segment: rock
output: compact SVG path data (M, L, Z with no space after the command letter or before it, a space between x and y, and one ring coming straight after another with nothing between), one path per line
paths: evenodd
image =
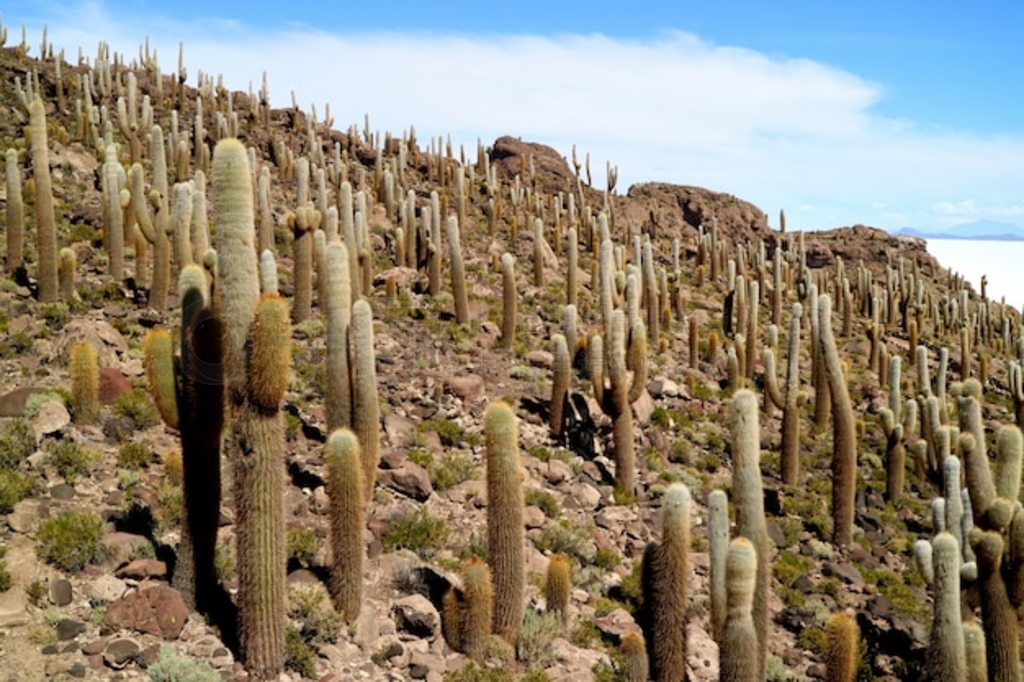
M150 541L144 536L119 531L103 536L102 542L106 555L114 565L126 564L137 551L144 551L144 547L150 547Z
M113 639L108 645L103 652L103 658L105 663L112 668L117 669L122 669L137 656L140 654L141 648L138 642L134 640L126 638Z
M46 393L48 389L33 387L23 387L7 393L0 397L0 417L7 418L13 417L15 418L23 416L28 398L35 394Z
M412 462L406 462L397 469L385 470L379 478L386 485L418 501L423 501L430 497L433 490L429 474L424 468Z
M114 366L117 361L117 355L128 350L128 344L120 332L107 322L93 318L75 317L62 330L56 344L56 353L63 358L67 358L71 347L77 343L82 341L90 343L97 349L99 364L105 367Z
M70 424L71 420L69 412L61 402L55 399L45 402L40 408L39 412L32 425L32 429L37 443L41 441L43 437L60 432Z
M689 673L688 679L694 682L716 682L719 678L719 655L718 646L697 620L687 624L687 666Z
M640 628L630 614L622 608L616 608L606 616L594 620L597 627L603 634L620 639L625 635L632 632L640 633Z
M655 408L654 402L649 393L645 389L633 404L633 410L639 426L646 426L650 424L651 417Z
M190 612L178 592L167 585L160 585L130 595L115 602L109 606L103 622L104 626L113 630L126 629L161 636L165 639L172 640L178 638Z
M475 401L484 395L485 383L483 377L473 374L467 374L454 377L450 377L445 380L445 385L452 394L467 402Z
M82 621L66 618L60 620L57 624L56 629L58 640L65 641L73 639L86 630L86 626Z
M434 605L425 597L419 594L413 594L398 600L392 607L391 611L395 624L399 631L405 631L421 638L433 639L440 633L440 617Z
M766 524L766 530L769 537L772 540L776 547L781 548L786 546L786 537L780 525L773 519L769 519Z
M126 583L122 580L110 575L101 575L91 580L84 585L82 590L85 595L92 603L105 604L119 600L126 592L128 588Z
M537 507L533 505L530 505L524 508L524 517L523 515L524 524L527 529L540 528L546 525L547 520L543 512Z
M37 559L32 541L24 536L13 536L6 544L6 552L4 561L11 578L11 587L0 594L0 628L7 628L28 623L31 620L27 610L28 600L25 588L35 580L39 579L43 568Z
M447 665L445 659L440 656L427 653L415 652L411 652L408 669L411 679L427 679L432 673L438 676L443 675L447 669Z
M112 367L101 367L99 370L99 398L101 403L105 405L109 405L115 402L120 396L130 392L132 388L124 374L116 368Z
M603 507L595 516L595 522L597 526L610 530L618 530L633 522L637 519L636 513L628 507L620 505Z
M47 515L48 509L44 503L37 499L28 498L20 501L14 505L12 511L7 516L7 524L15 533L30 533L34 531L40 520Z
M134 659L143 667L148 668L154 664L155 664L159 657L160 650L163 645L160 643L154 643L142 650ZM211 660L211 664L215 667L218 667L215 662Z
M823 565L822 571L823 575L837 577L852 585L864 586L864 582L863 578L858 570L850 564L837 562L828 562Z
M560 459L552 457L548 461L543 471L543 475L546 480L554 486L564 481L573 479L573 472L571 467L567 463Z
M55 606L62 607L71 603L72 599L72 588L71 584L67 579L61 578L49 580L48 591L50 600Z
M390 413L385 416L384 423L384 431L389 443L394 446L402 445L405 441L405 437L414 429L414 423L406 417L394 413Z
M552 368L554 361L553 355L550 351L542 350L534 350L527 353L525 357L528 362L533 366L548 369Z
M502 136L495 141L490 151L490 159L510 178L519 173L524 159L532 157L538 183L537 191L555 192L562 191L568 182L575 187L575 178L564 157L553 148L542 144L529 142L510 136Z
M583 482L574 488L574 493L572 497L578 504L580 509L592 510L597 507L601 500L601 493L593 486Z
M74 487L66 483L60 483L51 487L49 492L52 499L66 501L74 498L75 494L75 490Z
M137 559L118 569L114 574L120 578L127 578L139 580L146 578L164 578L167 574L167 569L166 564L162 561L151 559Z

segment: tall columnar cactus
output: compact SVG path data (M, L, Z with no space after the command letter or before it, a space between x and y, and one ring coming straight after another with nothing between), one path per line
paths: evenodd
M165 423L181 433L184 504L184 518L173 583L186 600L204 611L212 607L211 600L216 583L214 560L220 501L220 454L223 419L223 393L221 355L221 325L211 308L206 274L199 265L184 267L178 279L182 313L179 357L175 359L170 332L157 328L148 335L144 344L145 366L151 394Z
M283 503L284 465L284 436L280 405L289 380L291 361L291 329L287 304L277 296L267 295L259 300L251 176L245 147L235 139L219 141L214 152L212 175L216 207L219 309L223 324L225 386L234 427L226 446L233 465L237 520L237 563L239 571L238 603L242 649L247 669L257 676L272 677L282 668L285 621L285 574L286 560Z
M327 262L325 296L327 362L325 388L325 403L327 428L331 430L351 425L352 403L348 341L351 318L351 282L349 272L349 260L346 246L341 241L327 245Z
M567 274L567 278L566 301L567 305L577 305L578 256L578 242L576 228L570 228L567 233L567 259L568 263Z
M832 615L826 626L826 647L825 652L826 682L852 682L856 679L859 663L859 630L855 618L845 613Z
M933 570L934 616L926 663L929 680L953 682L966 679L966 663L961 615L960 570L960 547L955 537L949 533L944 532L939 534L932 540Z
M69 365L69 372L71 383L71 405L74 418L77 423L86 424L92 423L99 415L99 373L97 351L91 343L85 342L80 342L72 346Z
M57 302L58 288L57 240L55 218L55 212L50 173L45 110L42 101L36 96L29 105L31 146L31 157L35 190L35 208L38 264L37 271L39 301L45 303Z
M364 298L353 304L349 341L350 355L352 359L353 427L359 438L362 453L365 495L367 501L371 498L380 456L380 412L376 373L372 311L370 305Z
M801 305L797 303L793 306L790 323L787 370L785 392L780 391L776 379L774 354L770 347L764 350L764 369L766 396L771 403L783 410L781 456L780 466L783 482L788 485L796 485L799 474L799 356Z
M331 544L334 561L331 570L331 592L337 609L348 623L357 620L361 608L362 594L365 511L362 457L358 439L349 429L337 429L331 434L325 447L324 458L327 471L327 484L330 501Z
M292 319L296 324L308 320L311 313L312 284L313 234L322 220L320 212L309 204L300 206L287 218L294 235L293 249L294 265L294 299L292 309Z
M820 351L822 355L823 369L827 377L832 401L834 449L832 465L833 483L832 494L833 516L833 542L845 546L852 542L854 518L854 506L856 490L856 430L852 404L847 388L846 380L832 331L831 316L831 300L826 294L819 298L818 318Z
M104 203L104 239L109 255L109 272L112 279L119 284L124 278L124 211L130 200L130 193L122 191L125 175L124 171L117 159L117 153L115 145L108 145L105 151L105 161L102 168L102 175Z
M170 244L169 235L172 228L166 198L156 189L146 195L142 165L136 163L132 166L130 174L130 188L132 208L136 222L144 242L153 245L153 271L150 286L149 303L151 307L159 311L166 310L168 292L170 285ZM140 254L138 245L136 251L137 267L141 267L140 260L145 260L145 254ZM149 207L155 211L151 217Z
M518 638L523 615L525 574L524 557L525 528L523 518L522 472L518 446L518 423L512 408L506 403L499 401L488 406L484 416L488 499L487 514L489 564L493 575L494 593L493 631L514 646Z
M649 656L653 678L657 680L680 680L686 678L686 613L688 601L689 557L691 528L690 519L690 491L683 483L673 483L665 492L662 511L662 539L660 544L649 546L644 556L643 577L644 603L648 611L648 628Z
M886 499L895 502L902 496L904 485L905 454L904 441L904 428L902 424L896 422L892 412L889 408L881 408L880 412L881 422L887 439L885 464L886 474Z
M710 562L709 581L710 585L712 634L715 641L720 644L726 619L727 601L727 557L729 545L729 521L727 495L723 490L713 490L708 497L708 537Z
M449 256L451 264L451 274L456 320L459 325L469 325L469 315L468 298L465 277L465 271L460 241L459 222L454 216L449 216L447 224L447 237L449 245Z
M756 682L765 678L759 671L759 642L752 610L759 562L755 547L746 537L738 537L730 542L726 561L727 605L726 618L721 637L720 650L720 681L725 682Z
M515 259L511 254L506 252L501 257L501 264L503 288L503 312L501 336L499 346L504 349L511 349L515 338L518 298L516 289L515 272Z
M769 549L759 460L760 450L757 397L751 391L743 389L735 393L730 405L730 422L733 469L733 489L738 534L750 540L758 553L758 574L753 607L754 624L758 635L759 648L758 669L763 677L767 654L768 610L768 592L771 576Z
M550 411L550 427L553 437L560 438L563 432L565 421L565 403L568 398L569 387L571 376L571 366L570 356L565 337L561 334L554 334L552 338L552 343L554 359Z
M491 632L495 606L491 572L486 562L472 556L465 566L462 573L462 590L451 588L445 598L447 628L450 634L445 636L452 647L477 660L482 659L486 651L486 644Z
M24 205L22 191L21 171L18 161L18 155L16 149L7 149L5 156L5 179L6 191L7 269L8 273L13 274L23 267L24 237Z
M76 253L71 249L66 247L59 250L58 265L58 278L60 297L69 303L73 302L78 299L76 288L77 265L78 265Z
M557 613L563 622L567 622L568 604L572 586L571 579L571 561L564 555L554 555L549 558L546 575L545 586L545 592L546 610L551 613Z
M1006 586L1001 573L1004 545L1003 538L995 531L984 531L971 541L977 560L982 617L984 628L987 665L990 680L1017 682L1021 679L1019 657L1019 638L1016 614L1007 594Z
M964 621L962 625L964 637L967 675L964 679L968 682L988 682L988 675L985 636L983 629L975 620Z

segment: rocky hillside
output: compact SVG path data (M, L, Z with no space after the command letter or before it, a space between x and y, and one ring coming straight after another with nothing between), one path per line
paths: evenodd
M1015 679L1019 572L1021 421L1020 318L950 277L916 240L861 226L797 235L772 231L763 210L741 199L698 187L648 183L620 191L590 186L587 170L541 144L505 137L468 155L405 132L340 127L293 109L270 110L261 93L231 93L209 78L192 87L142 54L135 62L100 51L87 63L71 64L17 45L0 49L0 149L6 151L0 303L0 654L10 679L579 680L918 679L929 661L938 679L966 679L987 665L976 644L989 639L988 679ZM935 614L962 657L942 658L933 628ZM990 475L985 444L999 456Z

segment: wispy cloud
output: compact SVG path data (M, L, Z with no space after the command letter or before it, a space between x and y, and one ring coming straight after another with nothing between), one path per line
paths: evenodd
M620 188L636 181L659 180L698 184L749 198L773 216L779 207L801 207L790 216L795 228L815 228L860 222L900 227L886 222L898 216L911 225L925 225L950 216L951 197L970 196L979 217L1017 202L1024 171L1024 135L995 136L928 127L925 122L879 117L872 109L886 94L884 86L830 65L711 44L691 34L673 31L644 40L615 39L600 35L527 36L414 33L333 33L309 27L256 28L230 17L182 22L154 16L114 17L99 2L86 2L47 18L54 42L74 52L81 44L89 54L100 37L132 56L145 34L159 50L165 70L173 68L179 39L184 39L191 82L198 70L222 73L230 86L242 89L268 71L273 102L284 107L293 89L301 104L330 102L337 125L343 127L369 113L374 126L397 132L414 123L421 138L448 133L472 150L478 136L488 143L502 133L545 142L566 154L573 143L589 152L596 178L602 180L605 159L620 165Z

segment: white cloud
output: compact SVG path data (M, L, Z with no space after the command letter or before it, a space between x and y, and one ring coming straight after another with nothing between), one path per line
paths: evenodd
M884 220L899 216L915 226L950 217L948 196L971 196L980 217L999 207L1015 207L1024 173L1024 136L982 136L963 131L931 129L914 121L886 119L873 111L885 88L847 71L808 60L777 57L742 48L716 46L688 33L671 32L645 40L615 39L600 35L520 36L413 33L332 33L305 26L254 28L231 18L173 23L157 17L114 17L98 2L87 2L52 14L49 35L73 55L80 44L91 54L100 36L131 56L147 33L159 51L165 71L175 67L178 38L184 38L191 83L199 70L223 73L229 86L244 89L267 70L274 104L287 106L292 88L301 104L315 103L320 113L328 100L339 128L359 121L369 111L374 127L397 132L414 123L421 140L449 133L472 154L478 136L487 144L503 133L544 142L567 154L573 143L590 154L596 182L603 182L604 160L619 164L621 190L636 181L660 180L702 185L750 199L774 217L779 207L799 206L792 219L795 230L861 222L901 228Z

